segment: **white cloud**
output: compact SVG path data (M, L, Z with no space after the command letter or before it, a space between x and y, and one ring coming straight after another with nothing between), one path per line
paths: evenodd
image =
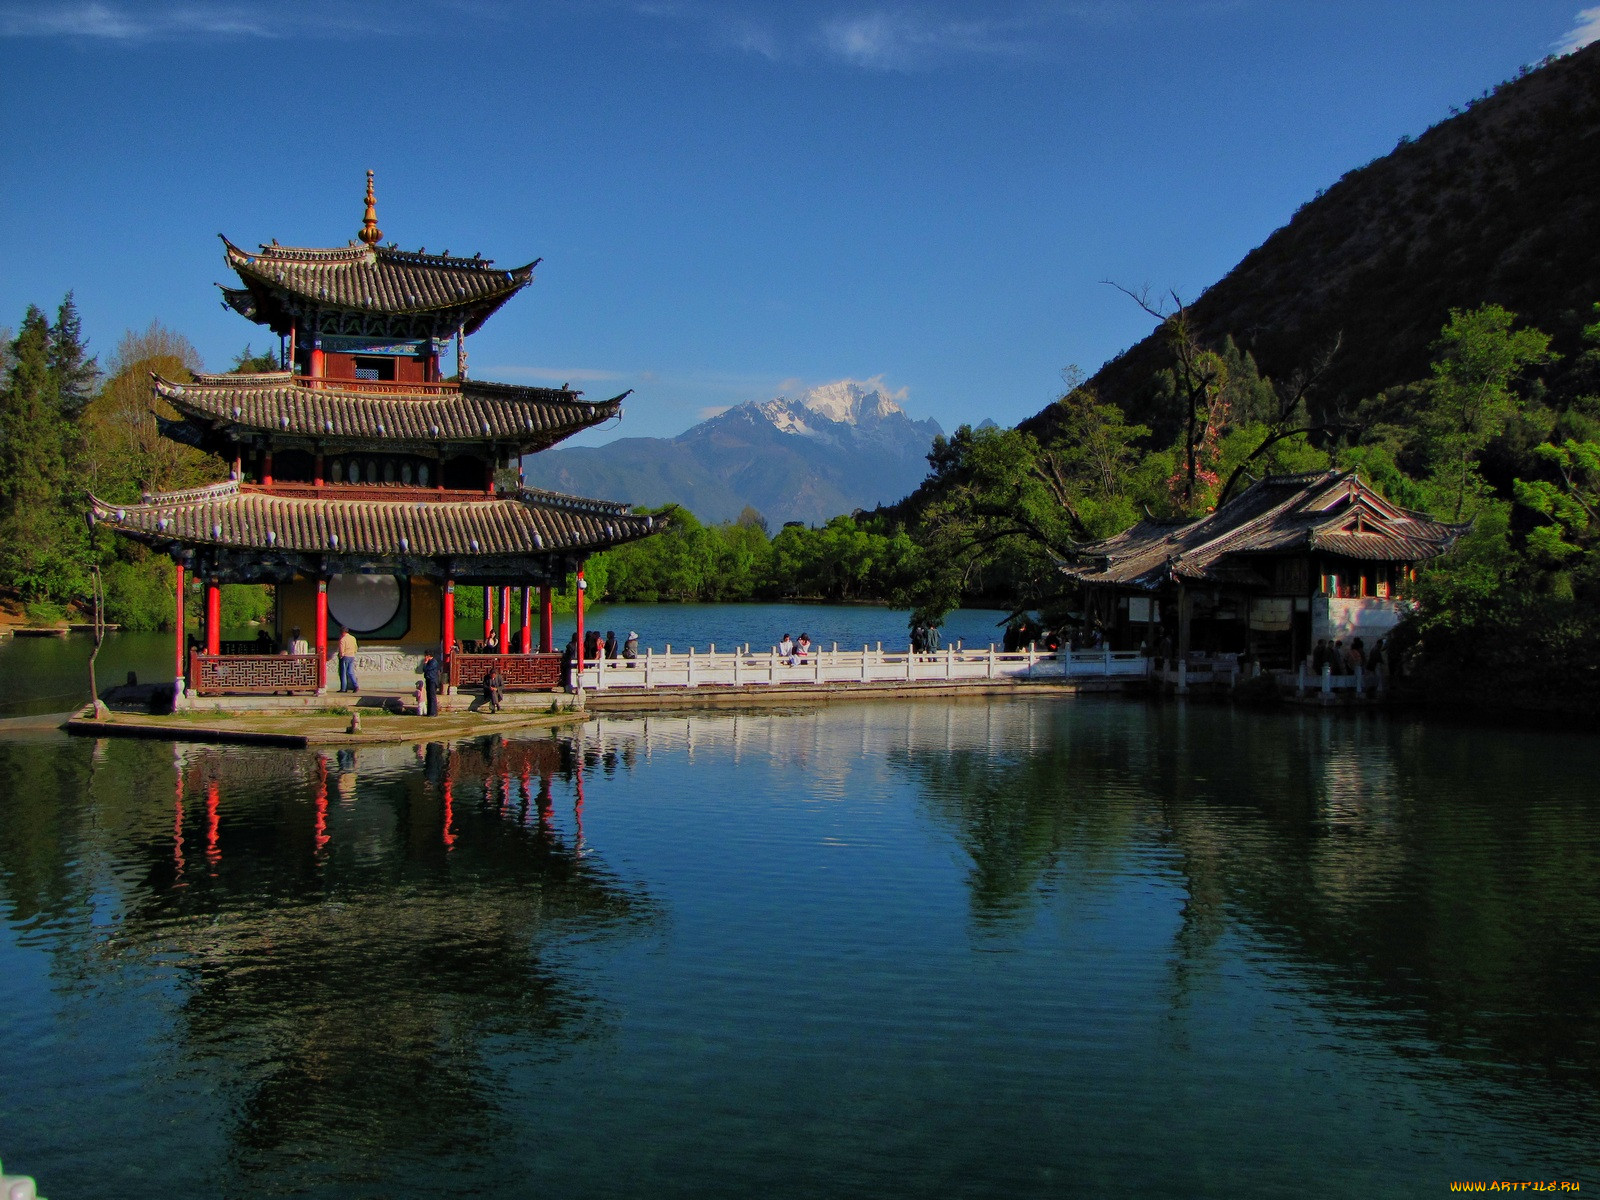
M1577 15L1577 24L1557 43L1556 52L1560 54L1571 53L1600 39L1600 7L1593 7L1579 11Z
M145 9L91 2L74 4L34 5L26 7L8 6L0 8L0 37L72 37L116 41L134 41L187 36L270 38L285 36L283 28L242 6L177 5Z
M825 23L819 30L820 42L829 54L855 65L876 70L909 70L949 56L1021 56L1029 50L1014 24L987 20L931 19L915 11L884 9L838 18Z

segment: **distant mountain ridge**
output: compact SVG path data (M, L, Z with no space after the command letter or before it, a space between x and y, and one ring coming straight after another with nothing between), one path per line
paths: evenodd
M1313 400L1324 409L1427 376L1432 346L1452 309L1497 302L1552 335L1568 369L1581 326L1594 320L1592 305L1600 299L1600 42L1499 86L1415 139L1403 138L1392 152L1350 172L1296 212L1292 219L1189 305L1190 322L1202 338L1215 343L1227 335L1254 357L1263 374L1281 380L1312 364L1338 338L1343 342ZM1099 395L1155 429L1159 443L1175 434L1175 414L1163 410L1150 381L1170 361L1158 335L1152 334L1104 365L1089 381ZM1022 428L1043 432L1053 420L1048 409L1022 423ZM1107 303L1127 303L1107 291Z
M917 487L926 475L932 440L943 432L935 420L912 420L889 393L875 381L843 380L815 387L798 395L738 405L699 423L675 438L624 438L600 447L558 447L524 459L525 478L532 485L655 506L671 502L682 504L702 520L713 523L735 519L748 504L760 511L774 529L789 520L820 524L833 516L893 501Z

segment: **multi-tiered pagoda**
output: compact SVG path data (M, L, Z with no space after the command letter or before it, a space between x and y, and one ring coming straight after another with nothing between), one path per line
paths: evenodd
M363 684L405 686L426 650L447 655L452 682L481 679L488 660L463 654L454 622L457 585L484 587L484 638L469 651L496 651L509 686L556 686L550 595L593 552L650 534L660 519L631 514L627 505L497 484L520 459L619 414L623 396L592 403L576 391L467 380L465 339L533 278L535 263L505 271L486 259L402 251L380 242L370 171L360 238L338 249L307 249L268 244L251 253L225 240L225 260L244 286L222 289L227 306L280 336L283 371L204 376L182 383L155 377L154 390L180 417L161 421L163 435L217 454L233 466L229 480L188 491L151 495L135 506L93 502L92 519L170 555L178 566L177 673L190 694L321 692L327 687L330 637L347 628L361 641ZM275 631L255 644L223 643L219 585L231 582L276 584ZM185 654L183 611L185 574L204 583L203 638ZM310 655L287 654L296 627L310 643ZM455 376L443 378L439 361L455 341ZM531 628L534 587L541 591L537 649ZM521 627L512 626L515 589L520 589Z

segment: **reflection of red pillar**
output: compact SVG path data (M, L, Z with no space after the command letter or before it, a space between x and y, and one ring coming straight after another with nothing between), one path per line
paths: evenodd
M328 626L327 581L320 578L317 582L317 592L315 616L315 629L317 661L317 685L319 693L325 691L327 682Z
M486 586L483 590L483 639L487 642L493 631L493 609L494 589Z
M576 617L576 629L578 649L576 660L576 666L580 673L584 667L584 640L585 636L584 623L586 582L583 570L577 571L576 584L576 599L575 603Z
M442 630L443 653L448 658L453 652L455 641L455 610L454 606L455 584L453 580L447 579L443 601Z
M442 840L447 849L453 847L456 837L451 828L453 821L453 787L452 782L447 775L443 785L443 823Z
M184 839L183 835L184 813L183 803L184 785L181 765L177 772L175 788L174 843L174 858L176 881L176 886L184 886L182 878L185 863L183 851Z
M206 590L206 623L207 653L213 655L220 654L221 615L220 610L220 586L214 578L207 581Z
M207 782L206 804L207 824L207 844L206 857L209 864L214 868L220 860L220 822L219 783L215 778Z
M318 755L318 779L315 797L315 816L314 851L320 852L331 839L327 833L328 796L327 787L327 760L325 755Z
M185 569L182 563L177 563L175 570L175 680L182 680L186 674L185 633Z
M552 590L547 584L539 588L541 609L540 620L540 638L542 651L546 653L554 652L553 613Z
M522 627L520 633L520 652L524 654L530 653L532 648L532 631L531 627L532 613L532 589L525 585L522 589Z
M500 591L499 626L499 643L502 653L511 653L510 636L511 587L502 587Z

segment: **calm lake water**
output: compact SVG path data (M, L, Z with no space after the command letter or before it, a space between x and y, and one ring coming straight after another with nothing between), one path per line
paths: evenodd
M639 632L641 652L648 646L662 652L670 644L677 652L716 645L724 651L744 642L759 648L773 647L786 631L794 638L807 631L819 647L859 648L867 644L903 647L907 644L909 611L864 605L767 604L753 605L659 604L599 606L586 614L586 628L616 631L620 642L631 631ZM0 720L38 713L62 712L88 701L87 661L93 642L83 634L62 638L24 638L0 640L0 678L7 682L0 696ZM143 681L172 680L174 667L171 633L130 633L108 636L96 665L100 688L124 681L131 670ZM950 614L943 628L944 640L981 648L1001 640L1004 611L962 608ZM556 645L563 646L575 627L572 615L556 615ZM253 639L257 632L253 627L227 631L224 636ZM477 636L468 623L463 626L463 636Z
M46 738L0 742L0 1157L54 1198L155 1195L698 1197L1421 1196L1447 1193L1451 1179L1600 1180L1600 811L1595 738L1392 723L1368 717L1070 699L846 704L807 710L602 719L579 736L313 753Z

